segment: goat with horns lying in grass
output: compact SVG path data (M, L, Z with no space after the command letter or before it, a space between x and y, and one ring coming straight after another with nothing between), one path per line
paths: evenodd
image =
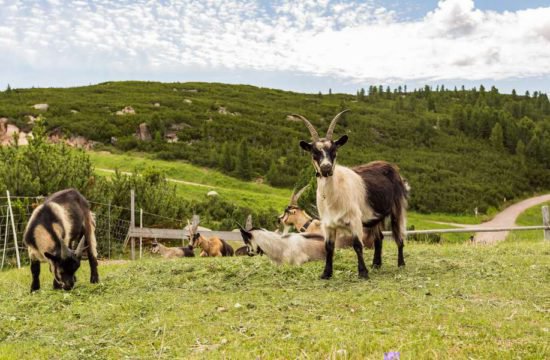
M188 224L189 231L190 245L192 248L196 247L200 247L202 251L201 250L200 256L203 257L210 256L208 257L230 256L234 256L234 251L232 247L225 241L217 237L206 238L197 231L198 225L198 220L193 219L193 225Z
M326 255L326 251L322 235L313 233L292 233L284 235L263 229L254 228L249 230L240 227L241 234L248 251L249 256L264 254L277 264L285 263L293 265L300 265L306 262L325 259Z
M363 236L363 227L373 228L375 246L373 266L380 267L383 238L381 228L374 229L378 225L382 226L386 218L391 218L392 235L398 247L398 266L405 266L403 251L406 223L406 210L409 188L405 180L401 177L398 168L394 165L380 160L352 168L336 165L337 150L347 142L349 136L345 135L335 141L331 140L338 119L346 110L336 115L332 120L325 137L321 138L311 122L301 115L294 115L302 120L310 132L313 142L300 141L301 148L311 154L313 164L317 177L316 203L320 215L327 253L325 267L322 278L329 279L333 273L333 257L337 233L344 232L352 236L354 249L357 255L359 277L368 278L368 270L363 259L363 246L360 240Z
M318 219L314 219L304 210L298 206L298 201L303 192L310 186L307 185L297 192L294 192L291 197L290 204L286 207L283 213L278 218L278 222L284 226L283 234L287 234L291 226L292 226L300 232L303 233L313 233L322 234L321 223ZM374 229L364 228L364 233L362 241L364 246L370 249L374 248L374 236L377 232L382 231L381 225L377 225ZM336 238L335 245L336 248L344 248L351 247L353 240L351 236L341 235L341 234Z
M179 257L195 257L194 252L192 246L182 247L167 247L159 243L156 240L152 242L151 253L159 253L162 257L167 259Z
M53 194L45 200L43 204L36 207L31 216L24 233L24 242L27 246L31 265L32 279L31 292L40 289L40 262L48 262L54 277L53 288L68 290L73 288L76 281L75 274L79 267L83 253L86 249L91 272L90 282L95 284L99 281L95 232L95 223L87 200L76 189L67 189ZM75 250L70 249L70 244L80 240Z

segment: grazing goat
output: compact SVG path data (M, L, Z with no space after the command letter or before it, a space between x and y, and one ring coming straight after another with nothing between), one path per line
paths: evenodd
M325 138L320 138L312 124L302 115L294 115L302 120L310 132L313 142L300 141L301 148L311 154L313 164L317 177L317 187L316 200L324 234L327 254L325 268L321 278L328 279L332 276L335 241L338 232L344 232L352 236L354 249L357 255L359 277L368 278L368 270L363 259L363 246L360 240L363 235L363 227L374 228L375 248L373 266L377 267L381 266L382 236L381 228L375 228L376 224L382 226L388 216L391 220L392 235L398 247L398 266L404 266L403 243L406 226L406 207L409 188L401 176L396 166L383 161L372 162L352 169L342 166L336 165L337 150L347 142L349 136L345 135L336 141L332 140L333 132L338 120L346 110L336 115L331 121Z
M278 264L285 263L293 265L300 265L306 262L325 259L326 253L323 236L319 234L307 233L292 233L284 235L262 229L256 229L246 230L241 227L240 229L243 240L247 247L249 256L265 253L272 261Z
M182 247L167 247L155 241L152 242L151 253L160 253L162 257L167 259L171 258L180 257L195 257L194 252L192 246Z
M293 227L302 233L315 233L322 234L321 223L319 220L313 218L297 205L298 200L309 185L307 185L299 191L292 194L290 204L285 209L282 215L278 216L278 221L284 225L284 234L288 233L290 226L295 226ZM364 228L364 234L362 239L363 245L372 250L374 242L373 235L376 230ZM352 237L348 236L337 236L335 246L337 248L346 248L352 246Z
M83 251L87 249L87 253L91 272L90 282L95 284L99 281L95 232L95 223L87 200L76 189L67 189L53 194L46 199L44 203L35 208L26 227L24 235L24 242L27 247L31 264L32 279L31 292L40 289L40 262L50 262L50 271L54 274L53 288L68 290L73 288L76 281L75 273L80 266ZM70 249L70 243L80 240L75 250Z
M202 251L201 250L200 256L202 257L211 256L209 257L229 256L233 256L234 252L233 248L225 241L217 237L212 237L208 239L197 232L198 224L198 220L193 219L193 225L188 224L189 231L190 245L192 248L196 247L200 247Z

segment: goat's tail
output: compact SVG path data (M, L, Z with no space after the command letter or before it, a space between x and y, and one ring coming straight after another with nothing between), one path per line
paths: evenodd
M391 211L391 220L392 236L398 245L402 245L406 235L406 213L408 202L408 200L411 188L407 180L399 176L395 189L394 203Z

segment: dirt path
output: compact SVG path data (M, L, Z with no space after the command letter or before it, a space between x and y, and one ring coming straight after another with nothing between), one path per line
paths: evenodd
M196 186L200 187L217 189L220 187L215 186L202 184L194 182L192 182L181 180L170 178L166 178L166 180L170 182L188 185ZM115 173L115 170L103 168L96 168L96 171L97 170L110 173ZM133 173L125 171L120 171L121 174L130 176L134 174Z
M529 208L545 202L550 201L550 194L547 194L527 199L510 206L498 214L490 221L480 224L479 227L509 227L514 226L517 218L520 214ZM508 234L508 232L484 232L475 234L475 242L480 243L489 244L504 240Z

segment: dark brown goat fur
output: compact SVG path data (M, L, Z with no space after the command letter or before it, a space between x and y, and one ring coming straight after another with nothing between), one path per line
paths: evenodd
M79 267L83 251L86 247L91 271L90 283L95 283L99 281L95 232L95 223L87 200L76 189L67 189L53 194L45 200L43 204L36 207L33 212L24 233L24 241L28 249L33 279L31 287L31 292L40 289L40 262L49 262L51 270L54 276L54 288L72 289L76 280L75 273ZM75 251L70 248L71 243L80 241Z
M294 115L303 121L310 133L312 142L300 141L300 147L311 154L312 163L317 176L317 205L325 237L327 254L325 268L321 278L328 279L333 275L333 261L336 235L341 231L349 233L353 239L353 247L357 256L359 277L368 278L368 270L365 264L363 254L363 245L360 240L364 232L363 227L373 229L375 238L375 251L373 263L375 267L381 266L382 236L382 227L386 218L390 218L393 236L398 248L398 266L405 266L403 251L406 222L406 205L409 188L407 183L400 175L396 166L383 161L377 161L353 168L336 165L337 150L348 142L348 136L344 135L336 140L332 139L338 119L349 110L344 110L336 115L331 122L325 137L321 137L309 120L300 115Z

